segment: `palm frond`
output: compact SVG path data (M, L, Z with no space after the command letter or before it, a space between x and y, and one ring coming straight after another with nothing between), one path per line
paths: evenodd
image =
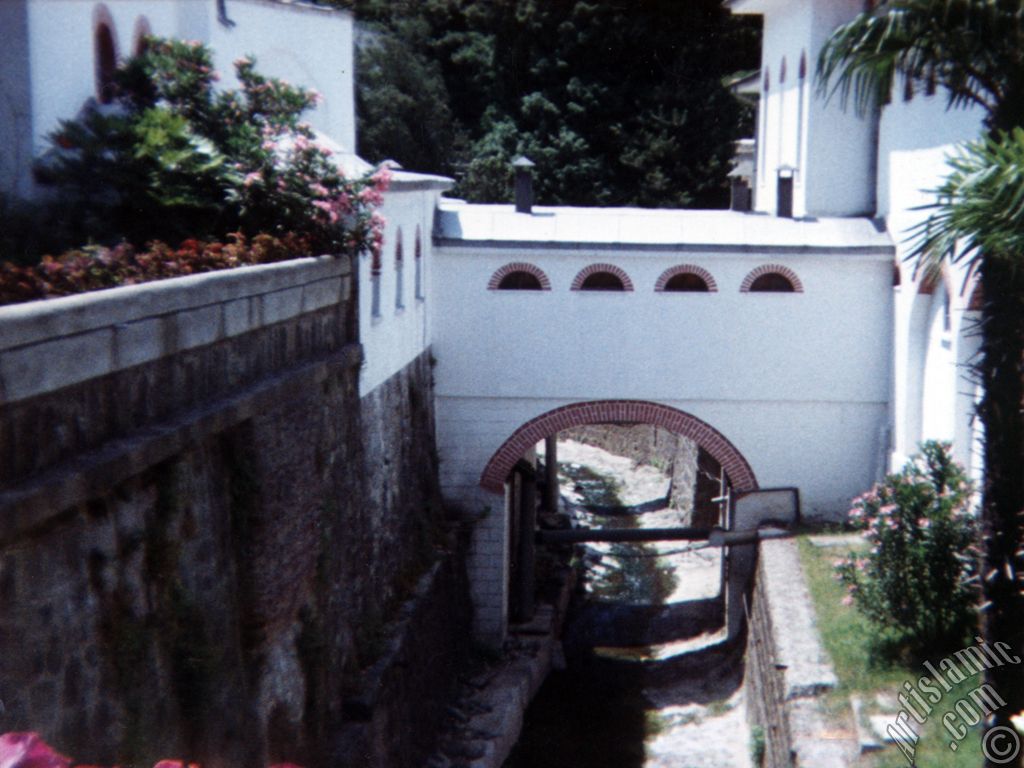
M949 159L950 173L942 184L933 191L937 201L923 209L932 211L927 218L910 230L910 240L913 244L911 255L921 266L947 260L953 263L966 262L973 270L981 258L1009 259L1017 268L1024 268L1024 128L1018 128L1009 133L1000 133L965 144Z
M1007 79L1020 69L1024 52L1024 6L1019 0L887 0L836 29L819 52L816 76L819 93L826 98L838 95L844 106L853 97L859 113L886 101L897 78L924 83L935 83L944 86L951 106L978 105L991 114L1007 93Z

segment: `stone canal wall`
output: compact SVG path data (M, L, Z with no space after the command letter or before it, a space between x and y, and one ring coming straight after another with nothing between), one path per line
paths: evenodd
M764 738L764 756L762 764L766 768L812 767L819 768L839 768L851 764L856 753L856 744L847 733L840 733L825 711L823 696L836 686L837 680L827 654L820 643L815 623L813 606L802 571L796 542L792 539L762 540L759 546L758 565L753 593L748 603L747 696L748 720L761 728Z
M162 757L182 757L214 766L289 761L307 765L418 765L431 748L468 635L467 589L457 536L446 527L436 485L430 360L428 352L360 400L357 380L361 363L349 261L324 257L201 275L0 309L0 731L31 729L84 763L151 763ZM371 740L357 762L342 762L352 732L409 693L418 705L384 740ZM390 644L413 612L418 655L388 663ZM367 670L384 666L385 694L366 699ZM345 703L370 700L369 710Z

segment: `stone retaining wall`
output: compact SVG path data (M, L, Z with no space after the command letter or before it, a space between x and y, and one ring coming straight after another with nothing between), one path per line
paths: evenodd
M197 275L0 308L0 490L61 461L189 409L235 393L271 374L338 351L357 340L351 316L351 269L347 259L320 257Z
M856 740L836 727L825 712L822 697L836 686L837 681L829 659L818 638L812 604L800 564L796 541L791 539L761 541L754 592L748 604L747 691L748 718L763 729L765 740L764 767L769 768L838 768L852 764L856 753Z
M263 765L284 760L313 767L335 765L338 740L353 718L343 705L345 693L384 653L393 619L420 579L440 558L449 577L425 596L424 612L435 617L418 650L425 658L459 656L468 628L464 563L451 549L437 490L429 351L361 400L357 382L362 356L356 335L348 260L318 258L214 273L0 309L0 703L0 731L33 730L83 763L152 763L167 756L211 765ZM414 690L424 716L393 730L378 765L420 765L450 688L441 683L450 664L403 666L396 696Z

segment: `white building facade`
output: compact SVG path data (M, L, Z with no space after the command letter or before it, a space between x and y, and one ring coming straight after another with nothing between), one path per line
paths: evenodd
M954 268L931 280L906 263L906 232L926 214L916 209L943 177L946 157L956 142L979 134L980 116L970 112L946 112L943 95L895 94L891 104L862 115L818 94L813 75L819 49L835 27L864 8L863 0L732 0L732 11L764 15L764 34L752 212L614 210L470 205L440 198L450 180L397 170L382 210L388 221L382 255L358 259L360 330L365 359L359 389L366 396L429 349L436 359L436 409L443 489L450 504L476 520L471 564L478 632L489 639L502 638L507 621L509 541L507 474L538 440L566 426L605 421L648 421L686 433L716 457L736 490L798 487L805 515L836 519L850 500L930 438L951 440L958 460L978 472L977 432L971 417L977 392L964 373L978 343L970 330L977 299L971 280ZM0 192L20 198L37 194L30 161L47 148L47 136L91 100L102 102L105 71L135 51L145 33L198 40L210 45L225 86L231 87L234 59L251 54L261 71L322 92L323 104L308 117L315 129L339 146L352 170L369 170L356 156L352 14L299 2L263 0L5 0L0 6L5 45L0 48Z

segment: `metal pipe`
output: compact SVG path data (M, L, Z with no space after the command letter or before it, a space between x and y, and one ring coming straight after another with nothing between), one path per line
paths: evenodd
M707 541L709 546L726 546L756 543L762 539L787 537L792 534L785 529L769 528L758 530L728 531L719 527L709 528L697 528L680 527L674 528L624 529L598 529L582 528L559 530L544 530L535 532L537 542L543 544L565 544L591 542L630 543L637 543L661 541Z
M584 528L557 530L544 530L536 532L538 543L557 544L592 542L640 542L682 540L695 541L709 539L713 529L707 528L681 528L596 529Z

